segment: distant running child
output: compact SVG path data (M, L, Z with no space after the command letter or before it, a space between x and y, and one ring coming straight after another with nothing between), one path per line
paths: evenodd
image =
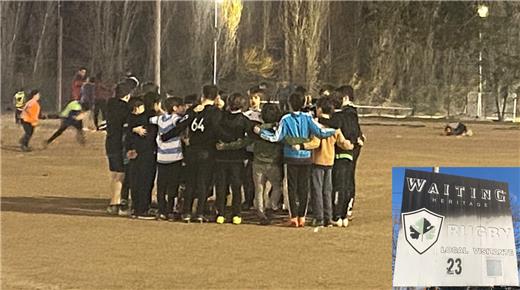
M67 105L64 110L60 114L60 118L62 118L60 127L49 139L44 141L44 147L46 147L62 134L67 128L71 126L76 129L76 138L79 144L85 145L85 139L84 134L82 129L83 127L82 121L85 116L85 112L89 109L86 105L82 105L78 100L71 100Z
M24 135L20 140L21 150L25 152L31 151L31 148L29 146L29 142L34 132L35 127L37 126L39 121L40 107L39 101L40 99L40 94L38 90L34 90L29 94L27 102L21 114L21 123L23 127L24 131Z

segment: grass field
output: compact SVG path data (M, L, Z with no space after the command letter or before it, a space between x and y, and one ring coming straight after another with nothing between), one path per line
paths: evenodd
M348 228L328 228L315 232L309 227L298 229L274 226L193 224L132 220L127 218L109 217L104 214L109 195L108 167L104 152L104 132L87 132L87 147L81 147L75 143L73 130L68 131L46 150L41 150L41 140L49 137L58 126L57 120L45 120L36 131L32 143L35 150L29 153L21 153L17 144L23 130L13 125L12 116L3 116L1 127L1 289L149 289L218 288L222 289L283 288L314 289L318 288L387 289L391 286L391 245L392 229L391 206L391 166L520 166L520 132L518 124L470 124L476 135L470 138L440 137L443 123L430 122L399 122L364 119L362 128L369 139L361 154L357 175L357 199L354 220Z

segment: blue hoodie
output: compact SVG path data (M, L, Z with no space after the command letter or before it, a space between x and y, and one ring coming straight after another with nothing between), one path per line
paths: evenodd
M321 139L330 137L335 134L335 129L329 128L322 128L315 122L310 114L298 111L284 115L280 121L277 129L274 133L267 129L262 129L260 132L260 137L265 140L272 142L279 142L283 140L285 144L283 150L284 158L287 163L300 163L304 164L308 163L312 163L312 150L294 150L291 145L303 143L307 140L311 138L311 136L315 136ZM291 142L294 140L300 140L300 142Z

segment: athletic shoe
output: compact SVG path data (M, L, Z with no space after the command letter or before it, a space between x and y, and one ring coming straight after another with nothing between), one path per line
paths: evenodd
M311 223L311 226L314 227L323 227L324 225L323 221L318 219L313 219Z
M204 216L200 215L198 217L197 215L196 222L203 224L201 223L204 223L208 222L208 221Z
M270 225L271 223L270 219L266 218L262 218L259 223L261 225Z
M188 223L192 222L191 221L191 215L189 214L185 214L187 215L182 215L182 217L181 217L183 222Z
M173 213L171 213L167 215L168 221L172 222L175 221L175 214Z
M344 227L348 227L349 221L349 219L348 218L344 218L342 224L343 222L342 226Z
M333 227L333 221L329 220L325 220L323 225L325 226L323 227Z
M342 227L343 225L343 220L340 218L339 217L337 221L332 221L333 225L338 227Z
M293 227L297 227L299 226L298 222L298 218L291 218L288 224L288 226Z
M21 151L26 152L30 152L33 150L29 147L24 145L21 145Z
M118 215L119 210L119 206L117 205L109 205L106 210L106 212L110 215Z
M157 214L157 218L158 220L162 220L164 221L168 220L168 217L164 214L159 214L158 216Z
M301 227L305 227L305 223L306 221L305 217L298 217L298 226Z
M155 215L143 214L141 215L137 215L137 219L146 220L156 220L156 216Z
M225 217L223 216L218 216L216 220L216 223L219 224L224 224L225 222Z
M119 207L118 211L118 215L124 217L126 217L130 215L130 211L127 207L127 209L123 209L122 207Z
M242 223L242 218L238 216L234 216L232 220L232 223L236 225L238 225Z
M347 216L349 220L352 220L353 218L353 206L354 200L355 199L351 198L348 205Z

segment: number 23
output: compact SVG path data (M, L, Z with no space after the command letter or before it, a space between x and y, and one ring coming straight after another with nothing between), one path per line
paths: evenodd
M458 258L454 260L453 258L449 258L447 262L448 262L448 267L447 269L448 273L452 273L452 270L454 270L454 272L456 275L460 275L462 271L461 260L462 259ZM457 268L455 269L453 269L453 267L456 263Z

